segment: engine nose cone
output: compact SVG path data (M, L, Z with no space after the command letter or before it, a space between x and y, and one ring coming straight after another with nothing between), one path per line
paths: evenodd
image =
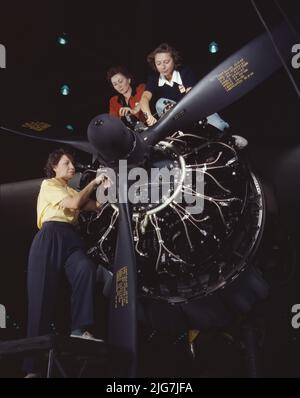
M87 133L89 142L94 146L101 158L108 162L113 162L126 157L126 155L131 152L134 141L134 136L130 130L126 127L120 119L108 114L101 114L92 119L88 127Z

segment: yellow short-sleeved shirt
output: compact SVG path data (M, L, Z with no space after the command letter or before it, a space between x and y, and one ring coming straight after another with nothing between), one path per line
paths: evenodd
M68 209L60 207L60 202L64 199L69 196L74 196L78 194L78 192L72 188L68 186L62 186L60 182L55 178L43 180L38 197L37 204L37 225L40 230L42 225L45 221L57 221L69 223L73 224L77 222L79 211L75 209Z

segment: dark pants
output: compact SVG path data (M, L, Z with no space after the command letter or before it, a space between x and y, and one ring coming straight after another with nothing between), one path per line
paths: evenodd
M77 329L94 324L94 299L96 279L96 271L95 266L85 253L83 243L72 225L66 223L53 221L44 223L42 228L35 237L32 243L29 255L28 270L28 337L33 337L50 333L50 322L53 318L54 309L56 304L57 291L63 271L72 289L71 302L72 330ZM27 372L35 371L31 360L25 361L24 368Z

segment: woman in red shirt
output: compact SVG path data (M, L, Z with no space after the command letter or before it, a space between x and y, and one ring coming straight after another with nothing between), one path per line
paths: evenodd
M140 100L145 88L145 84L140 84L136 87L132 85L132 79L130 74L125 67L120 66L116 66L109 69L107 73L107 79L114 89L119 94L110 98L109 107L109 114L120 118L131 115L135 116L139 120L143 122L145 121L144 115L140 107Z

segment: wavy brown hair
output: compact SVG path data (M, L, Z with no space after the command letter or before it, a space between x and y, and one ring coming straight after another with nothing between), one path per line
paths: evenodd
M157 73L157 69L155 63L155 58L156 54L161 53L169 53L173 59L175 69L179 68L181 65L181 61L182 63L181 57L178 51L173 47L167 43L161 43L158 47L153 50L147 57L147 61L151 67Z
M63 155L66 155L72 162L74 165L74 154L72 153L68 150L63 148L59 148L50 153L48 157L46 165L44 169L47 178L52 178L56 175L54 169L53 171L53 167L57 165Z
M131 74L126 67L122 66L114 66L110 68L109 69L107 72L107 80L110 84L111 86L111 79L114 75L118 74L122 74L123 75L128 79L131 78L129 79L133 80Z

